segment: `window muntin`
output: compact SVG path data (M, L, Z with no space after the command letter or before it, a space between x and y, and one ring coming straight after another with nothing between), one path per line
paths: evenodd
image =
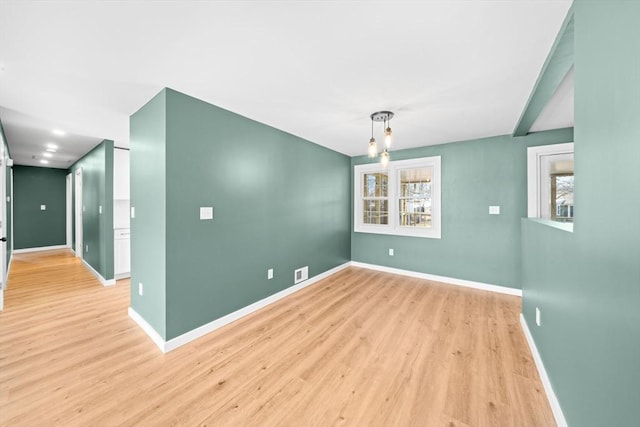
M386 169L376 163L354 166L354 231L361 232L440 238L440 156L433 157L390 162Z

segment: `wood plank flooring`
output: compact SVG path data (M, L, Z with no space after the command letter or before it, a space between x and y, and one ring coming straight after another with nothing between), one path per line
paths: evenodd
M115 286L104 288L68 250L15 255L5 298L5 310L0 313L0 426L400 426L555 426L554 420L519 323L519 298L355 268L347 269L164 356L128 316L129 282L119 280Z

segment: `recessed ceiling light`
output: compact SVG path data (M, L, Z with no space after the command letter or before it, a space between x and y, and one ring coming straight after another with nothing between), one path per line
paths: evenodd
M49 162L48 160L42 159L40 161L41 164L48 164Z
M63 136L67 133L64 131L59 129L55 129L51 132L54 132L52 133L59 136Z
M48 152L44 152L43 155L45 157L50 158L54 155L52 153Z
M46 151L49 152L54 153L58 150L51 148L47 148Z
M53 150L55 151L58 147L56 144L50 143L48 143L46 144L48 151Z

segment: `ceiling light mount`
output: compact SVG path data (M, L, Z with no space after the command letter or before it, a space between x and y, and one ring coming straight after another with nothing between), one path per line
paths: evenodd
M383 128L385 136L384 141L384 148L381 154L381 164L386 167L390 159L389 150L392 144L392 131L390 127L390 121L394 116L393 112L384 110L372 113L370 116L372 127L372 134L369 142L368 155L370 158L374 158L378 156L377 144L373 134L373 126L374 122L383 122Z
M379 112L375 112L370 115L371 120L375 122L387 122L393 118L394 117L394 113L390 111L377 111Z

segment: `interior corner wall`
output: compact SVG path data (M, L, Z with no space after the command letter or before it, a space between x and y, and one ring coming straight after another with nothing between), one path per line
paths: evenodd
M352 260L366 263L513 288L521 288L520 273L520 219L527 216L527 147L573 141L573 128L534 133L522 137L500 136L396 151L392 151L392 161L432 156L441 156L441 194L442 235L441 239L387 235L351 232ZM353 166L374 161L365 156L353 157L351 174L353 183ZM489 215L489 205L500 205L500 215ZM389 247L394 249L394 257L388 255ZM352 198L354 189L352 184L350 188Z
M640 127L640 56L631 53L640 51L640 2L614 0L603 2L577 0L574 4L575 36L575 209L574 232L570 233L523 219L523 312L569 426L638 425L640 418L640 280ZM535 307L541 309L541 327L535 325Z
M172 90L167 89L166 180L167 338L171 339L294 285L294 270L308 265L310 278L350 261L349 216L349 157L289 134ZM213 207L214 219L199 220L199 207ZM274 279L267 280L267 271L274 268ZM132 169L137 167L132 157Z
M14 211L15 215L14 228L14 249L23 249L65 245L66 241L66 170L62 169L16 165L13 169L14 173ZM45 209L40 209L43 204Z
M70 171L64 171L65 180L68 173L72 171L72 192L73 196L72 205L74 212L72 216L72 229L73 245L75 249L75 190L76 172L80 167L82 171L82 199L84 208L83 217L83 259L97 271L104 279L109 280L114 279L114 244L113 221L113 155L114 143L110 140L103 140L99 145L71 166Z
M167 243L166 202L166 90L163 90L130 117L130 188L131 208L136 214L130 221L131 243L131 279L130 300L131 308L143 318L162 338L166 340L166 264L167 258L166 247ZM138 294L140 283L143 288L143 295ZM192 191L188 186L183 191Z

